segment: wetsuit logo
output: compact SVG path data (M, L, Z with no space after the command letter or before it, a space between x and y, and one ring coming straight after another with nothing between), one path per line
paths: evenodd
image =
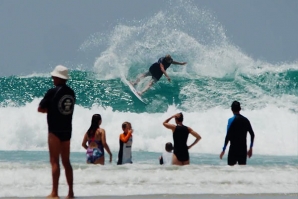
M58 107L58 108L61 114L66 115L72 114L74 106L74 98L70 95L65 95L59 100Z

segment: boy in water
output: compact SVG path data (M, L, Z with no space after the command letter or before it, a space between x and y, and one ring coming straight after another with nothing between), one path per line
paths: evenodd
M132 137L133 130L130 122L125 122L122 124L122 128L123 132L121 135L120 133L119 142L120 147L118 155L118 160L117 165L120 165L128 163L132 164L132 156L131 149L133 140Z
M166 143L165 148L165 150L162 155L159 159L160 165L170 165L172 164L173 152L172 154L173 149L173 146L171 142L167 142L169 143Z

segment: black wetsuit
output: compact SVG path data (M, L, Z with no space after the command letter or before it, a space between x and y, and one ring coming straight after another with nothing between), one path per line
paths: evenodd
M70 140L71 136L72 128L72 119L75 101L75 93L71 88L66 85L59 85L54 88L48 90L44 97L38 106L44 109L47 109L47 115L48 129L49 133L52 133L58 137L62 141L66 141Z
M166 61L165 57L160 57L162 58L159 58L158 62L155 63L150 66L149 71L151 73L152 77L156 79L157 81L162 77L163 73L160 68L160 63L162 63L164 67L164 68L166 71L168 67L169 68L172 63L172 61L168 62Z
M228 165L235 165L238 161L238 164L244 165L246 164L247 156L247 146L246 142L247 132L249 132L251 137L251 148L253 145L254 137L254 133L249 120L245 117L239 114L235 114L232 118L230 118L228 122L227 133L225 140L223 151L226 147L229 141L230 141L230 146L228 156Z
M184 126L185 125L179 126L177 125L174 132L173 133L174 149L174 153L178 160L182 162L183 161L188 161L189 159L189 154L187 145L187 141L189 133L188 127Z

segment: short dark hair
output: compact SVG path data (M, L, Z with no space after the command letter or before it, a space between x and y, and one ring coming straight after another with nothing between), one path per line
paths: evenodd
M167 142L169 143L166 143L165 148L166 151L171 152L173 150L173 146L171 142Z
M129 122L124 122L122 125L122 126L123 131L128 125L131 126L131 123Z
M176 119L178 122L183 122L183 115L181 111L179 119L177 116Z
M237 112L241 110L240 102L236 101L233 101L232 106L231 104L231 109L233 112Z
M164 59L165 59L167 63L172 63L173 61L172 57L170 56L172 55L167 54Z

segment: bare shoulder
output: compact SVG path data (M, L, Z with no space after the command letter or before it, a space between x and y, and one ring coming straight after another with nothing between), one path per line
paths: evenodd
M101 128L99 128L97 129L95 135L96 133L96 139L99 139L100 140L102 135L104 131L103 132Z
M165 123L164 121L163 125L167 128L172 130L173 132L175 130L176 126L176 125L168 123Z
M188 129L189 133L193 134L197 134L196 130L195 132L191 127L188 127Z
M190 127L187 127L190 133L191 132L194 130Z
M99 128L99 132L103 134L105 134L105 129L101 128Z

